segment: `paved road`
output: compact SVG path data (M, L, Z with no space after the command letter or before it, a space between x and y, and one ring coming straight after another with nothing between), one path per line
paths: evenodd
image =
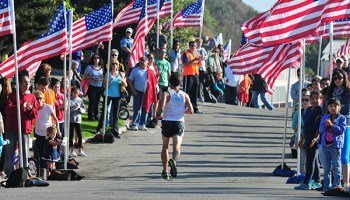
M161 144L160 129L156 128L146 132L136 132L130 131L124 134L121 139L113 144L85 144L86 152L89 157L77 159L81 162L81 168L77 171L86 178L78 182L65 182L51 181L49 187L42 188L1 189L1 199L41 199L45 198L50 199L148 199L152 200L161 199L261 199L297 199L310 198L317 199L324 198L319 192L311 191L298 191L293 190L294 185L285 184L286 178L272 176L271 172L281 162L284 116L284 110L278 108L275 112L229 106L221 104L202 104L201 108L207 114L186 116L187 123L185 137L183 144L182 153L178 166L178 177L168 180L164 180L160 177L161 169L160 156ZM295 160L288 155L287 160L288 165L295 169Z

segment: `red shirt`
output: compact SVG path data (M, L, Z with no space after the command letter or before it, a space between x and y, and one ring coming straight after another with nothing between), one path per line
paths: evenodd
M55 105L56 116L59 122L60 123L64 122L64 95L61 93L59 92L56 94Z
M30 134L32 131L33 126L33 122L35 121L38 116L39 104L36 98L33 94L32 94L28 92L20 94L21 121L22 129L22 134ZM16 93L12 92L9 96L6 106L6 110L7 118L6 122L5 127L7 131L17 132L18 130L17 104L16 101ZM31 110L27 110L27 108L24 108L23 105L24 102L28 102L34 106Z

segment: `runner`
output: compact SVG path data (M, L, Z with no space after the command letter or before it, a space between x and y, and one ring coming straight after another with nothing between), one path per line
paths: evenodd
M180 154L180 150L184 132L185 126L184 114L192 114L194 111L189 97L186 93L179 89L180 81L179 76L173 73L169 78L170 88L167 92L163 92L163 94L158 108L156 117L162 118L162 135L163 145L161 154L161 158L163 167L162 174L161 174L164 179L169 179L167 171L167 163L170 167L170 173L172 177L177 177L177 172L176 163L178 159ZM169 148L169 144L171 137L173 140L173 150L172 159L169 160L168 150ZM164 110L164 116L161 115Z

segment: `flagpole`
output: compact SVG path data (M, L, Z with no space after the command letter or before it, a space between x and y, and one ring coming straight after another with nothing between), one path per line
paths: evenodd
M157 49L159 49L159 14L160 4L160 0L157 0Z
M229 54L228 59L230 59L231 55L231 49L232 41L233 40L229 39Z
M20 102L19 79L18 68L17 49L16 30L15 20L14 1L9 0L10 7L11 13L11 18L13 23L12 26L13 32L12 37L13 35L14 56L15 72L16 92L17 115L18 134L19 146L20 167L23 168L23 148L22 144L23 142L22 135L21 116Z
M288 108L289 110L288 102L290 87L290 79L291 71L291 67L289 67L288 72L288 81L286 94L285 107L286 107L285 112L285 119L284 134L283 145L283 149L282 160L281 169L283 169L285 156L285 150L286 138L287 130L288 114Z
M330 24L330 58L329 56L330 64L330 82L332 82L333 66L333 21L331 21Z
M69 22L69 28L70 32L69 37L69 62L68 73L70 76L70 74L72 70L72 33L73 15L73 9L70 9ZM69 148L70 128L70 107L71 85L71 81L70 77L69 77L68 82L68 98L67 119L68 119L67 124L67 141L68 139L67 146L67 152ZM68 157L67 158L67 163L68 161ZM68 154L66 155L68 156ZM67 164L66 162L65 164Z
M321 57L322 51L321 53L322 49L322 39L323 39L321 35L319 38L319 43L318 58L317 71L317 75L320 75L320 71Z
M69 128L68 124L70 123L70 118L68 118L68 109L69 105L68 103L71 97L67 96L68 92L67 83L67 61L66 63L67 58L67 54L65 51L64 56L64 109L65 113L64 118L65 116L64 123L64 137L66 138L66 142L64 158L64 169L67 170L67 166L69 150L69 138L68 136L69 132ZM69 21L68 22L69 29L68 34L69 39L68 43L69 49L71 45L70 35L72 34L72 30L71 23L72 25L71 17L69 19L65 19ZM72 10L69 10L69 16L72 16L73 15ZM66 13L65 16L67 16Z
M200 32L199 36L201 39L202 35L202 31L204 18L204 14L205 6L204 8L205 2L205 0L203 0L202 3L202 8L201 19L200 28Z
M107 106L108 95L109 81L110 67L111 63L110 61L111 57L111 40L109 40L108 47L107 65L106 82L105 88L106 94L104 98L104 115L103 124L102 133L106 134L105 133L106 128L107 110L108 109ZM113 8L114 4L113 1L111 1L112 5L112 17L113 15ZM113 116L116 117L118 118L118 116ZM115 123L118 123L118 119L117 122ZM147 13L147 10L146 11Z
M301 133L301 113L302 93L303 81L305 64L305 39L302 39L303 56L302 61L300 68L300 73L299 90L299 100L298 117L298 127L297 138L296 142L298 143L300 139ZM300 158L300 148L301 147L297 146L297 174L300 175L300 170L301 168L300 163L301 165Z
M173 7L173 0L171 0L171 9L170 24L170 38L171 50L173 47L173 12L174 14Z

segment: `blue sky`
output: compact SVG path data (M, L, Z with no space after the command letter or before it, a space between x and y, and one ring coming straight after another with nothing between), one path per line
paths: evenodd
M242 0L243 2L252 7L259 12L263 12L266 11L272 7L272 5L278 0Z

